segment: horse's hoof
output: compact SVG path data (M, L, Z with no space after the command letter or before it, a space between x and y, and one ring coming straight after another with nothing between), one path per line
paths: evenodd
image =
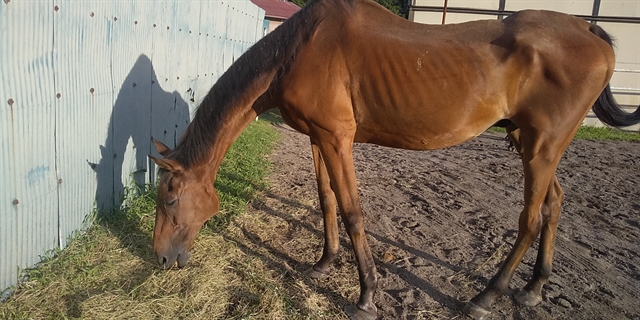
M328 277L330 275L316 270L312 267L304 272L305 275L311 278L316 279L324 279Z
M357 307L358 306L352 305L347 305L344 309L347 314L351 320L373 320L377 319L377 311L374 307L374 309L370 311L366 311Z
M472 302L470 300L465 306L463 310L463 313L472 318L478 320L484 320L489 315L490 311L484 309L476 305Z
M525 306L532 307L538 304L542 301L542 299L541 295L530 292L532 291L520 290L514 296L515 301L519 304Z

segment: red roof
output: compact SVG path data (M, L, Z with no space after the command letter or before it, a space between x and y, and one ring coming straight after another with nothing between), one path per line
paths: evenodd
M265 11L265 17L270 18L287 19L300 10L300 7L293 3L288 1L278 0L252 0L250 1Z

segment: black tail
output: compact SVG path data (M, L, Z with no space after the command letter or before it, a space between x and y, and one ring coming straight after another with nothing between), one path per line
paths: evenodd
M640 106L634 113L629 113L623 110L614 98L609 85L605 89L600 95L592 108L593 111L597 117L599 119L606 124L615 127L624 127L634 125L640 123Z
M611 91L610 85L607 85L606 87L600 95L592 108L593 111L597 117L599 119L606 124L615 127L624 127L634 125L640 123L640 106L635 112L631 113L624 111L616 101ZM596 25L592 25L590 31L604 40L613 47L613 42L611 38L603 29Z

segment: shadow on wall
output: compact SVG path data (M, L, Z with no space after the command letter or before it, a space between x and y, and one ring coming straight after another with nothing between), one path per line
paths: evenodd
M143 189L148 176L149 181L154 181L155 167L148 157L152 150L150 140L152 136L162 141L170 147L174 147L182 133L186 128L190 120L189 113L189 108L178 92L165 92L160 86L151 61L146 55L140 55L121 87L112 112L109 124L108 133L105 143L99 146L101 151L101 161L97 164L90 164L97 175L97 184L96 197L98 213L102 214L109 211L115 206L121 205L124 195L125 186L132 182ZM136 150L135 155L127 154L127 150L132 148ZM131 176L126 172L132 172Z

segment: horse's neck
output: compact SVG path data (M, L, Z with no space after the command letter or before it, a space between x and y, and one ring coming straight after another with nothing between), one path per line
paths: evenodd
M256 79L252 85L241 96L236 99L237 103L227 111L221 119L218 135L213 143L210 147L208 161L204 161L214 180L222 160L230 147L251 122L255 120L258 115L269 109L273 108L273 103L264 94L268 89L276 73L274 69L273 73L261 76L260 79Z
M268 97L276 99L281 93L277 85L271 86L279 70L287 69L296 57L296 53L304 46L321 20L312 12L314 8L319 8L323 6L310 4L254 45L233 64L218 81L204 100L194 119L195 125L191 124L184 143L180 143L178 156L193 156L195 159L188 159L187 166L193 165L204 166L211 169L214 177L224 156L231 145L256 116L273 106ZM268 94L262 95L269 90Z

